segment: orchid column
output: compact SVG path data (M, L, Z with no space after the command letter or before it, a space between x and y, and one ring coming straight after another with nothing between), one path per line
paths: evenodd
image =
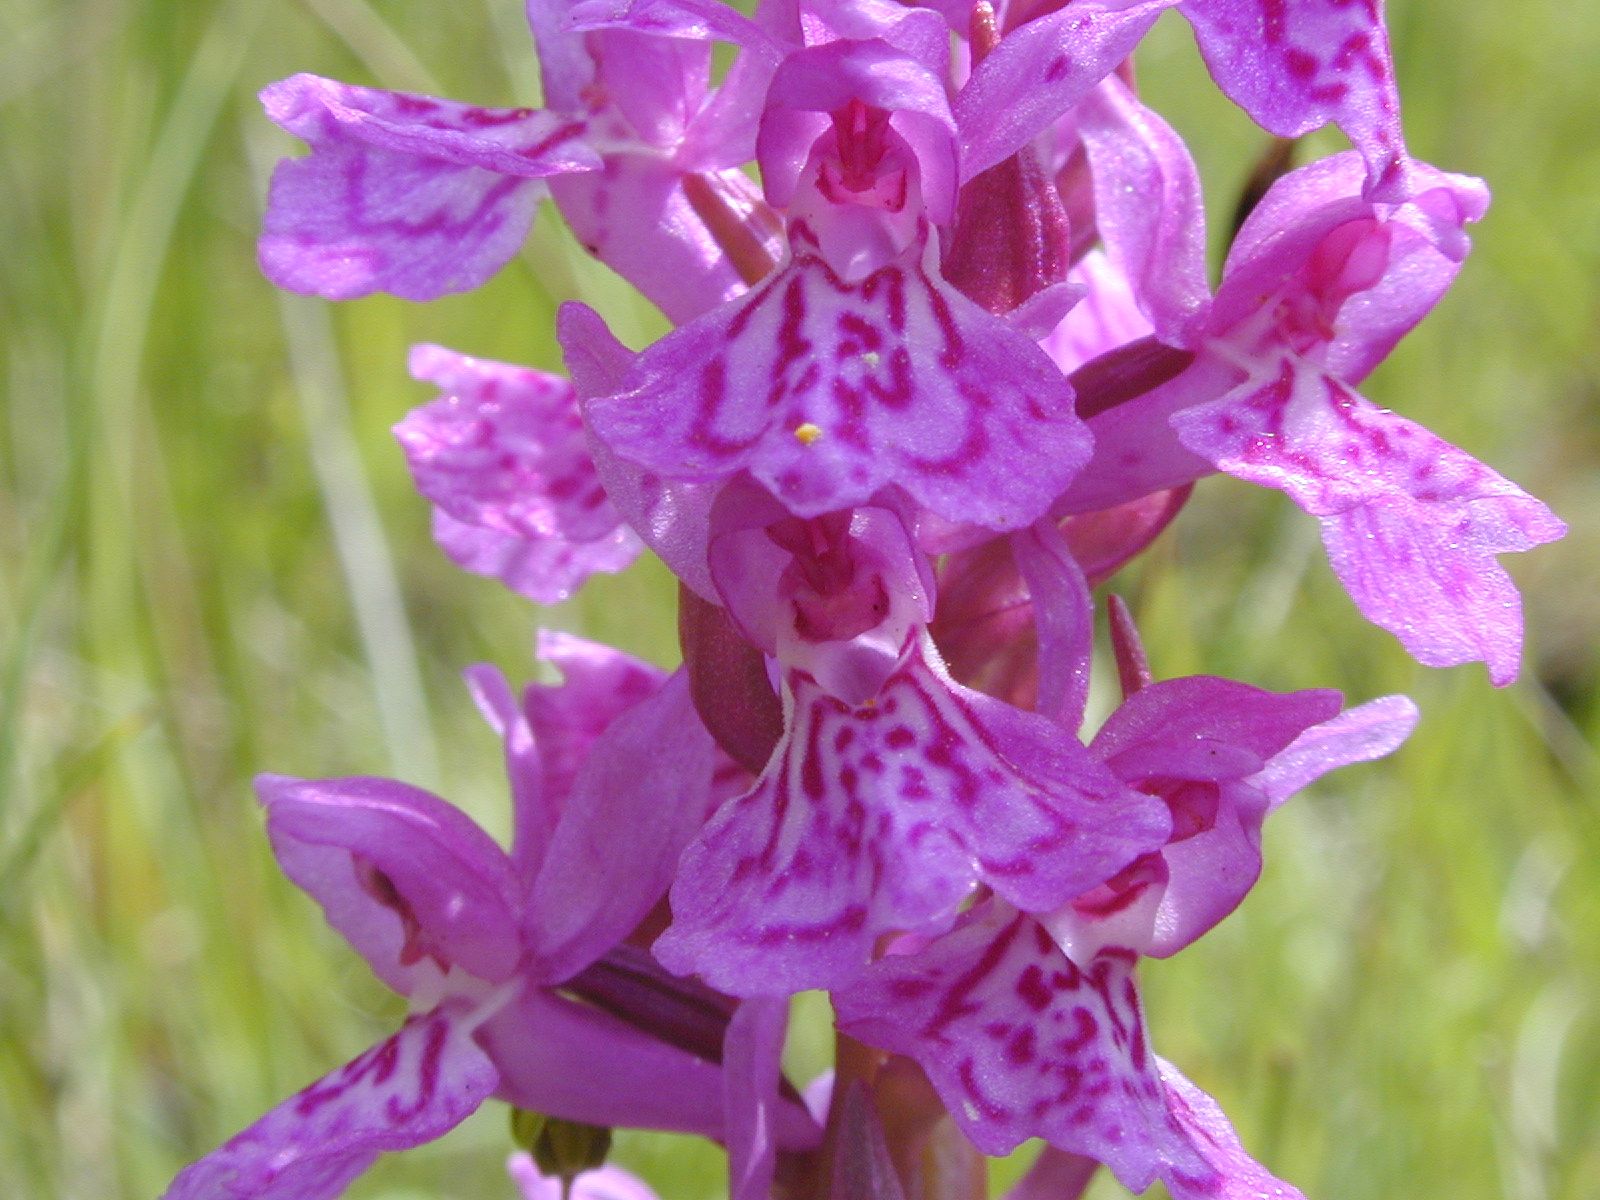
M726 1147L732 1198L982 1198L982 1157L1047 1144L1013 1198L1079 1196L1099 1162L1134 1192L1160 1179L1175 1198L1301 1195L1250 1156L1213 1100L1153 1051L1138 992L1140 960L1171 957L1229 916L1259 877L1265 817L1324 772L1391 753L1418 719L1397 695L1349 707L1331 690L1276 693L1209 675L1157 679L1125 605L1108 598L1110 655L1095 660L1096 588L1162 534L1202 478L1218 471L1283 491L1320 523L1332 566L1361 611L1429 666L1483 660L1498 685L1516 675L1521 631L1515 591L1494 556L1560 537L1560 521L1510 481L1354 390L1454 280L1487 191L1410 157L1378 0L1088 0L907 6L885 0L770 0L748 16L715 0L529 1L549 109L482 108L297 76L264 92L269 115L312 147L274 176L261 262L276 283L338 299L383 290L420 301L481 283L510 257L546 195L585 246L678 324L655 345L629 350L590 308L567 304L557 325L570 379L420 345L410 367L441 394L396 427L442 548L458 564L548 604L653 550L678 577L683 666L671 675L591 642L545 633L539 647L566 683L515 691L490 667L468 670L473 698L504 742L516 839L506 852L444 800L387 779L261 779L270 838L285 869L411 1009L402 1029L180 1174L171 1197L332 1197L382 1153L440 1136L490 1096L532 1113L548 1133L511 1167L526 1195L644 1196L644 1184L602 1163L611 1126L698 1133ZM1140 99L1131 55L1166 8L1189 20L1216 83L1266 129L1285 138L1334 122L1354 149L1283 175L1242 224L1212 294L1200 183L1182 138ZM831 1076L792 1083L779 1068L790 996L808 988L831 993L839 1055ZM1094 671L1113 673L1122 704L1086 729ZM712 43L736 52L719 81Z

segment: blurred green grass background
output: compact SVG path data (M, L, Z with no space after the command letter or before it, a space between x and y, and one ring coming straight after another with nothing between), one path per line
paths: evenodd
M663 327L543 215L526 255L482 291L420 308L382 297L338 306L274 294L253 264L262 165L291 148L258 114L254 91L296 70L495 103L536 100L537 80L517 1L0 0L0 889L0 1197L151 1197L181 1165L392 1027L400 1008L273 867L247 781L254 772L393 774L444 792L498 831L506 824L496 748L455 679L461 666L487 659L526 679L536 623L572 628L668 663L675 657L668 577L653 564L594 584L575 603L541 613L441 559L387 428L426 394L402 367L414 340L556 368L551 316L564 298L588 299L636 346ZM1339 686L1354 700L1403 689L1421 703L1423 727L1398 756L1330 779L1274 818L1265 879L1237 916L1187 954L1144 973L1157 1046L1223 1101L1250 1147L1315 1200L1580 1200L1600 1194L1600 827L1595 808L1600 590L1600 138L1600 10L1554 1L1391 0L1391 20L1412 146L1421 158L1489 178L1497 199L1457 289L1366 388L1546 497L1574 526L1568 541L1510 562L1527 594L1530 643L1524 682L1495 693L1478 667L1427 673L1356 616L1324 566L1312 524L1275 497L1215 479L1146 560L1115 582L1140 613L1158 673L1220 672L1270 687ZM1192 140L1220 227L1261 137L1206 85L1186 29L1169 16L1140 57L1146 96ZM386 1162L351 1191L355 1197L507 1197L505 1111L494 1104L440 1144ZM633 1136L618 1151L673 1200L718 1195L719 1156L693 1140ZM814 1002L793 1051L802 1073L824 1061Z

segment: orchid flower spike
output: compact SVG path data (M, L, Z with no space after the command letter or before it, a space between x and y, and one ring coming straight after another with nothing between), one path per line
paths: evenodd
M1391 753L1417 722L1411 701L1392 695L1349 708L1329 689L1273 692L1210 674L1155 680L1127 607L1111 599L1109 643L1122 703L1100 700L1093 590L1156 542L1206 476L1221 473L1282 491L1319 523L1331 564L1361 611L1429 666L1483 660L1497 685L1517 675L1520 601L1497 556L1560 537L1562 522L1512 482L1356 389L1455 281L1488 190L1410 155L1380 0L760 0L749 13L718 0L527 0L547 107L487 108L295 75L262 93L270 117L310 148L275 171L259 255L276 283L336 299L383 291L418 301L481 285L513 256L547 197L583 247L663 311L674 328L635 351L584 304L562 305L556 330L569 378L421 344L410 369L438 392L394 430L445 554L538 603L559 603L650 549L677 578L682 669L669 673L571 635L542 635L539 655L564 681L515 691L490 667L468 672L474 699L502 741L515 820L508 850L443 799L392 780L260 778L269 839L284 870L407 1005L401 1028L180 1173L171 1200L332 1198L382 1154L441 1136L491 1096L561 1121L701 1134L726 1149L730 1200L981 1200L984 1155L1046 1143L1010 1200L1081 1195L1097 1162L1136 1192L1160 1180L1176 1200L1301 1196L1251 1157L1214 1101L1154 1052L1137 985L1141 961L1178 954L1229 916L1261 875L1263 822L1324 772ZM1167 9L1186 19L1219 89L1280 139L1334 124L1352 148L1278 176L1240 226L1213 292L1200 176L1183 138L1139 93L1133 54ZM645 1183L587 1153L557 1165L540 1142L508 1165L526 1200L655 1200ZM791 996L827 989L838 1030L836 1069L801 1097L781 1069Z

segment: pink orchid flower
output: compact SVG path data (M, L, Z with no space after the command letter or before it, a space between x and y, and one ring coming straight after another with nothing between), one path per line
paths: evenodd
M697 724L682 675L670 677L617 652L566 636L546 635L541 653L568 676L562 687L530 687L519 702L495 672L478 668L471 677L480 703L504 739L517 828L509 855L458 809L431 794L385 779L306 781L266 775L258 782L273 846L288 876L321 903L327 917L388 985L407 998L410 1014L398 1032L281 1105L175 1178L169 1200L315 1200L336 1195L382 1153L434 1140L493 1095L527 1108L582 1122L692 1131L720 1138L759 1096L748 1064L726 1080L741 1112L731 1119L724 1106L724 1054L734 1046L741 1062L777 1059L771 1037L729 1032L734 1005L705 990L670 978L625 940L661 901L683 845L742 773L717 757L711 739ZM798 1100L782 1101L770 1079L771 1137L791 1146L814 1138L814 1126Z
M728 214L759 222L759 198L737 165L748 156L737 118L739 96L721 97L710 85L710 47L626 31L574 32L563 0L530 0L527 13L537 36L549 109L487 108L412 94L385 92L302 74L269 86L261 95L269 117L312 147L308 157L283 161L274 175L260 247L261 266L271 280L289 289L343 300L381 290L416 301L477 287L501 268L523 244L545 186L590 252L621 273L675 319L685 319L740 290L740 281L706 226Z
M1151 1051L1133 970L1140 955L1168 956L1198 938L1235 908L1260 872L1260 827L1267 813L1324 772L1391 752L1415 726L1416 710L1404 697L1385 697L1339 715L1337 693L1275 695L1223 680L1199 677L1159 682L1136 692L1108 721L1090 748L1119 778L1165 801L1173 817L1170 839L1117 876L1052 913L1030 914L994 897L965 912L949 932L889 953L834 998L842 1030L919 1063L963 1132L986 1154L1006 1154L1029 1137L1042 1137L1054 1148L1103 1162L1135 1193L1161 1178L1176 1199L1298 1194L1246 1155L1215 1104Z
M663 965L739 995L773 995L844 984L864 967L883 934L939 926L981 885L1031 910L1050 909L1106 881L1168 837L1166 808L1119 784L1062 725L960 686L951 680L925 629L932 600L924 567L902 520L888 509L870 507L809 520L791 516L774 498L749 484L727 489L712 516L711 564L723 601L752 644L775 657L783 693L782 734L754 788L724 804L686 851L671 895L674 922L654 948Z

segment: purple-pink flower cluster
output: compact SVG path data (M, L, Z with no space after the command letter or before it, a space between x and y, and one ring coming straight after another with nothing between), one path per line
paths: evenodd
M1396 695L1346 708L1335 691L1270 692L1214 676L1154 679L1126 608L1109 602L1112 660L1123 701L1085 742L1097 586L1157 538L1204 476L1220 472L1280 490L1319 522L1331 565L1360 610L1429 666L1483 660L1497 685L1516 676L1522 635L1517 593L1495 557L1561 536L1551 511L1489 468L1355 390L1454 280L1488 200L1483 184L1410 157L1379 0L762 0L751 17L717 0L528 0L548 107L488 108L295 76L262 93L270 117L311 147L274 174L260 261L277 284L338 299L385 291L419 301L479 285L513 256L546 197L588 250L666 312L677 328L635 352L584 305L567 304L557 325L570 379L419 345L410 370L441 393L395 430L447 555L547 604L651 549L679 576L683 667L669 674L601 645L545 633L539 651L564 682L515 690L491 667L467 672L473 698L502 741L516 832L508 852L445 800L393 780L261 778L258 787L278 861L409 1008L401 1029L181 1173L172 1199L332 1197L383 1152L438 1137L491 1096L564 1122L701 1133L727 1146L733 1199L983 1195L948 1164L1041 1138L1048 1146L1013 1196L1077 1196L1096 1161L1136 1192L1160 1179L1177 1200L1300 1195L1249 1157L1215 1103L1154 1051L1138 994L1139 961L1178 953L1233 911L1261 873L1261 826L1271 811L1326 771L1389 754L1412 730L1416 709ZM1132 54L1167 8L1188 20L1216 84L1266 130L1287 139L1333 122L1354 148L1277 177L1237 230L1213 293L1200 182L1183 141L1139 96ZM828 990L841 1043L836 1073L801 1092L779 1070L789 996ZM612 1167L555 1177L523 1156L511 1168L526 1196L647 1197L644 1185Z

